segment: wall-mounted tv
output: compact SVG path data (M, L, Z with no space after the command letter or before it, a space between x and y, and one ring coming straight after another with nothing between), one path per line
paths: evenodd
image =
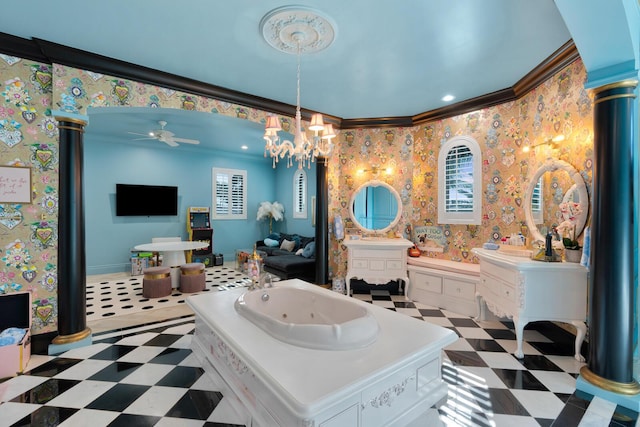
M116 184L116 216L174 216L178 214L178 187L172 186L138 185L130 184Z

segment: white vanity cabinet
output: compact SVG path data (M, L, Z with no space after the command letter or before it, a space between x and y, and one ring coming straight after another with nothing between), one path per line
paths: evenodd
M358 240L345 239L343 243L348 249L348 264L346 278L347 295L350 295L350 280L354 278L363 280L370 284L378 285L387 283L393 280L403 280L405 284L405 297L409 286L409 278L407 274L407 248L414 246L411 241L401 238L363 238Z
M451 311L473 317L479 316L476 298L476 288L480 278L479 265L475 264L436 259L422 256L408 259L408 272L411 283L411 292L406 295L410 299L425 304L442 308Z
M490 310L498 316L513 318L517 340L516 358L524 358L522 349L523 329L529 322L546 320L570 323L576 327L575 358L579 361L585 361L579 352L586 333L588 270L578 263L556 262L542 262L523 257L505 255L495 251L477 248L471 251L480 258L480 280L477 286L478 304L482 298Z

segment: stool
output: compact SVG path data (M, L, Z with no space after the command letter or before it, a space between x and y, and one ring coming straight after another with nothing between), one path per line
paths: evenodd
M158 298L171 295L172 290L170 268L168 267L156 266L158 267L149 267L144 270L143 287L143 297L148 298Z
M181 265L180 287L180 291L184 293L200 292L204 290L206 281L205 276L205 265L202 263L189 263Z

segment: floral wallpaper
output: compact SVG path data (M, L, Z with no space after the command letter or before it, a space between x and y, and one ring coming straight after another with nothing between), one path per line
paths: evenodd
M533 144L544 138L563 132L566 137L557 155L580 171L590 189L593 157L592 100L583 88L586 75L582 63L578 60L517 101L408 128L351 129L338 132L336 147L329 163L329 215L331 222L336 215L349 219L348 205L353 190L373 176L357 173L357 169L369 169L373 165L392 168L392 174L377 176L398 190L402 201L403 217L394 231L413 240L413 228L421 226L441 227L443 238L443 252L424 252L429 256L464 262L476 262L469 249L513 232L527 231L524 224L523 197L529 179L546 158L535 151L525 154L520 150L524 144ZM57 264L63 260L57 260L58 157L57 122L51 115L51 109L74 114L87 114L87 107L152 107L175 108L221 114L261 123L266 122L267 112L169 89L55 64L40 64L0 54L0 76L3 82L0 112L0 163L32 167L32 204L0 204L0 229L3 245L0 249L0 292L31 290L33 297L33 334L57 331ZM480 226L453 226L437 224L437 160L440 146L455 134L473 137L483 149L483 220ZM346 247L332 236L330 242L330 275L340 277L346 273ZM284 130L293 126L293 118L279 116ZM557 208L551 207L551 215L559 215Z
M20 291L32 291L33 329L36 333L57 331L57 265L58 159L58 132L56 120L51 117L52 86L53 82L51 66L0 54L0 74L2 81L0 92L0 166L25 166L31 168L31 203L0 203L0 293ZM0 188L6 185L0 175Z
M437 226L443 235L442 252L422 252L426 256L462 262L479 262L470 250L492 240L500 241L503 236L521 232L528 237L523 200L530 179L547 158L548 152L539 148L524 154L522 147L536 144L561 133L566 137L553 156L566 161L581 173L591 194L593 155L593 126L592 99L584 88L586 75L582 62L579 59L518 100L473 112L408 128L391 128L346 130L341 133L337 152L332 156L330 184L330 218L340 215L349 219L349 201L354 188L369 179L383 179L400 193L403 207L402 219L395 232L415 241L414 228L422 226ZM441 225L437 223L438 183L437 163L440 146L450 138L463 135L473 138L481 146L483 192L481 225ZM558 180L546 192L555 195L546 206L545 218L552 218L553 226L562 223L558 195L565 193L574 182ZM339 277L346 274L346 247L333 238L330 250L330 264L333 275ZM384 176L359 175L356 171L372 165L390 167L394 173Z

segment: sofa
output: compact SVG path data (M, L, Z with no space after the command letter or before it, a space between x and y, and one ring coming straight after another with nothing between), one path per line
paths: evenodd
M315 241L314 237L307 237L296 234L278 233L272 233L267 238L256 242L256 249L266 254L263 260L263 265L264 271L276 275L281 279L289 279L296 278L310 282L315 282Z

